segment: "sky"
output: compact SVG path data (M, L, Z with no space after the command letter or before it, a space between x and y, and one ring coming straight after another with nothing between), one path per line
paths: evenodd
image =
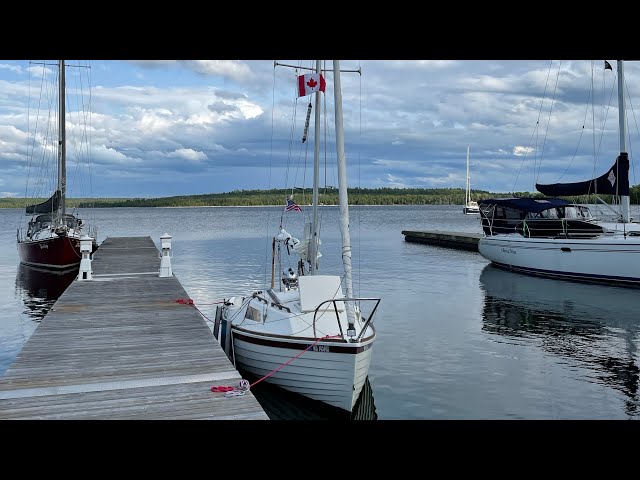
M608 58L613 70L604 70L604 60L340 60L346 155L350 188L465 188L468 146L471 187L496 193L535 192L535 184L586 180L607 172L619 152L616 61ZM120 198L147 198L273 188L311 187L313 151L315 95L298 97L297 77L315 66L314 60L67 60L67 172L69 197ZM46 68L46 78L54 78L55 61L0 60L0 197L30 197L43 160L30 156L36 141L30 132L47 122L35 121L38 110L45 119L40 86ZM625 62L631 185L640 183L634 160L633 144L638 134L635 106L640 104L640 62ZM322 124L333 125L334 74L325 72L326 90L319 95L330 110L321 113ZM314 102L308 143L301 143L308 103ZM335 132L320 135L323 144L333 142ZM338 185L334 172L326 184ZM84 132L84 143L71 136ZM332 61L323 61L323 68L333 69ZM83 101L71 100L81 90Z

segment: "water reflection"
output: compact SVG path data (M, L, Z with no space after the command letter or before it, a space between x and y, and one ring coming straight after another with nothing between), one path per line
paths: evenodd
M342 421L361 420L378 420L373 395L373 391L368 377L364 385L359 398L352 412L350 413L319 401L313 400L293 392L288 391L264 381L258 383L251 387L251 391L263 408L271 420L338 420ZM253 383L257 380L246 372L241 371L242 376Z
M22 299L26 307L25 314L32 318L35 322L40 322L57 300L76 277L78 272L78 267L73 269L60 272L52 271L28 266L21 263L18 268L16 278L16 292Z
M610 286L582 284L573 282L535 277L502 270L487 264L480 276L480 283L485 293L483 312L483 331L504 336L518 341L541 340L538 344L547 352L576 362L588 371L587 381L606 385L623 393L626 397L626 413L631 416L639 415L638 393L640 370L637 363L637 346L640 327L640 295L637 290Z

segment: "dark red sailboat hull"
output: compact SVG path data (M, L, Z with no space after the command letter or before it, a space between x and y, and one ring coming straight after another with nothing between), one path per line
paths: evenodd
M18 242L17 246L20 260L23 264L52 269L65 269L79 266L81 260L80 245L80 241L78 238L62 236L42 240Z

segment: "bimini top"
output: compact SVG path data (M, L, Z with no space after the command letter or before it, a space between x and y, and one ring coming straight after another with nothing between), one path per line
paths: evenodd
M558 198L552 198L513 197L509 198L498 198L481 200L479 203L480 208L486 207L501 206L506 207L524 212L538 213L551 208L568 206L573 204L565 200Z

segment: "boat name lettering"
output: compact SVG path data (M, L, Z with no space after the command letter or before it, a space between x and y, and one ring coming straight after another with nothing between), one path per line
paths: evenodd
M319 345L314 345L312 348L313 351L318 352L328 352L330 351L330 347L329 346Z
M503 253L512 254L516 254L516 251L514 249L508 248L501 248L501 250Z
M48 244L42 243L41 245L40 243L40 248L43 249L48 249Z

